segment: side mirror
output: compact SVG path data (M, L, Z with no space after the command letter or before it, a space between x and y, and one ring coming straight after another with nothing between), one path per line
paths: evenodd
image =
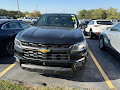
M110 31L117 31L117 29L111 28Z
M113 29L111 27L107 27L106 29L111 31Z
M33 27L36 23L36 21L32 21L31 24Z
M116 31L116 29L112 28L111 27L110 31Z

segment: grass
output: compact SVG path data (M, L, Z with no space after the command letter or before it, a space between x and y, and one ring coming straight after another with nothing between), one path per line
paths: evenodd
M59 88L60 87L55 88L53 87L54 88L50 87L52 88L48 87L42 87L30 86L26 85L28 86L24 85L22 85L17 83L9 82L11 81L0 80L0 90L67 90L67 89L63 87Z
M85 88L79 88L75 87L77 88L73 87L68 89L69 88L63 87L40 87L34 86L22 85L17 83L13 83L13 82L6 80L8 81L2 80L0 80L0 90L97 90L99 89Z

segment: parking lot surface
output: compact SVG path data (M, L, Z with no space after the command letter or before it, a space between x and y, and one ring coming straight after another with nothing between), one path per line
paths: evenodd
M26 84L44 86L42 85L49 86L59 86L76 87L80 87L87 88L89 87L102 90L107 90L112 89L111 86L111 85L112 84L114 88L113 90L117 89L120 90L120 64L119 59L112 55L110 52L106 51L101 51L98 47L98 39L89 39L87 35L86 38L89 46L89 48L93 55L96 59L99 64L106 75L111 83L111 84L108 81L106 81L104 75L102 75L103 72L101 73L94 61L90 54L89 53L87 61L83 70L79 71L77 75L46 75L35 72L26 71L21 69L18 63L15 63L15 59L12 57L0 57L0 79L5 80L10 80L15 82L26 83ZM14 63L14 65L12 64Z

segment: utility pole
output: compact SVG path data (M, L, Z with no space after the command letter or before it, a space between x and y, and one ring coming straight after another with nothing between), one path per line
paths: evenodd
M39 0L38 1L36 7L36 17L38 17L38 13L37 8L38 8Z
M38 12L37 11L38 3L36 6L36 15L37 13L36 17L38 17Z
M18 9L19 19L20 17L20 13L19 8L19 4L18 0L17 1Z

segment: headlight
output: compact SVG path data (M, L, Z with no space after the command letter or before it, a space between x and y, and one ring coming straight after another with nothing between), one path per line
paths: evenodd
M15 37L15 41L14 42L17 47L21 47L21 42L17 39Z
M87 43L85 39L83 42L79 43L73 45L71 53L76 53L84 50L87 49Z

